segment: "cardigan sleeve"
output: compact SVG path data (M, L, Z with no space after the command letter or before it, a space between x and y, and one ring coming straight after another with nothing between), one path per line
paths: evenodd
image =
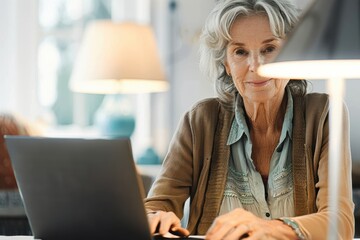
M329 187L328 174L328 168L329 164L328 160L329 142L329 122L328 113L319 127L315 150L317 148L320 156L315 156L314 162L317 175L316 177L317 181L315 186L317 195L316 196L316 204L317 212L311 214L300 216L293 218L300 226L306 237L306 239L324 239L328 232L329 222L329 212L330 212L328 200ZM346 107L344 104L343 125L342 132L341 161L339 171L339 200L337 216L338 222L338 235L335 239L353 239L354 233L354 215L353 217L354 205L352 199L351 161L348 112Z
M189 113L187 113L179 123L178 129L171 142L169 148L169 150L164 160L160 174L150 189L148 196L145 200L145 207L148 211L152 210L173 211L181 220L183 213L183 207L186 200L189 196L192 182L192 141L189 118Z
M170 144L168 152L164 160L161 172L151 188L148 196L145 200L145 206L147 210L155 210L172 211L181 219L183 215L183 209L185 201L190 197L191 209L191 229L195 226L197 219L201 213L201 208L204 198L208 173L213 145L214 134L218 120L220 104L214 97L209 99L205 99L195 104L190 111L186 113L180 122L176 132Z

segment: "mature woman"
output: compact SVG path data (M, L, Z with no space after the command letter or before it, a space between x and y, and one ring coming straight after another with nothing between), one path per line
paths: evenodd
M201 65L205 71L215 82L218 98L208 99L199 102L184 116L172 141L161 174L153 186L145 203L148 213L151 231L163 234L174 229L184 234L206 234L206 239L237 239L248 234L249 239L325 239L328 228L328 101L327 94L306 94L306 81L260 77L257 73L257 68L262 64L270 61L279 51L286 35L293 27L297 20L296 9L289 0L225 0L219 2L210 15L202 34ZM351 179L351 159L349 145L348 124L347 114L345 114L342 152L341 187L339 194L338 231L338 239L353 239L354 225ZM180 224L185 200L190 197L190 215L187 229L182 228Z

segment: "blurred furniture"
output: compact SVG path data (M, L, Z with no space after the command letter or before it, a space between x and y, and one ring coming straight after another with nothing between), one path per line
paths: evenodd
M17 186L10 159L4 140L4 135L29 135L29 132L23 123L11 114L0 114L0 235L31 235L31 231Z
M154 165L152 164L148 165L138 164L137 166L137 170L141 176L142 177L143 185L145 192L146 196L147 195L151 187L153 182L155 181L161 170L161 165Z

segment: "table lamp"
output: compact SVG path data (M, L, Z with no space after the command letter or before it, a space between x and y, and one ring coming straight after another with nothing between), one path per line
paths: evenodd
M330 99L330 106L329 119L330 123L329 130L329 204L330 210L328 239L337 239L337 220L339 179L338 167L340 169L341 153L342 106L344 90L344 79L349 78L360 78L360 0L314 0L303 16L300 22L289 35L281 51L277 57L273 62L259 67L259 74L268 77L299 79L328 79L328 91Z
M126 95L134 93L145 93L166 91L168 87L157 50L155 38L151 28L147 25L143 25L131 22L114 22L107 20L99 20L89 24L85 31L78 55L76 60L70 81L70 89L76 92L99 94L106 94L102 104L97 112L95 116L95 123L100 129L102 135L114 137L130 137L135 127L135 118L133 114L134 109Z

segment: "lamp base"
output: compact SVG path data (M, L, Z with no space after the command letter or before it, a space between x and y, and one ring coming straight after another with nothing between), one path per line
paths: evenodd
M99 129L101 135L111 137L130 137L134 131L135 127L135 118L132 112L132 105L129 100L125 96L117 94L111 95L106 95L102 104L99 108L95 115L95 124Z
M148 147L137 160L137 164L151 165L160 164L161 162L159 157L153 147Z

